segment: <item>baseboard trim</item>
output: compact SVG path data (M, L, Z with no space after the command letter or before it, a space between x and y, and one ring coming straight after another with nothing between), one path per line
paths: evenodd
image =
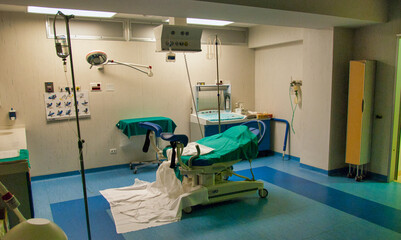
M45 175L43 175L31 177L31 181L36 181L52 179L62 177L66 177L71 176L80 175L80 171L76 170L77 171L72 171L60 173ZM117 165L102 167L97 168L85 169L85 173L92 173L110 170L125 168L129 168L129 164L120 164L122 165Z
M301 163L300 162L300 167L306 169L314 171L320 173L327 175L329 175L329 171L327 170L322 169L308 165Z
M284 155L285 160L290 160L298 162L300 162L300 158L298 157L297 157L287 154ZM283 155L282 153L278 152L273 152L275 156L279 156L282 157Z

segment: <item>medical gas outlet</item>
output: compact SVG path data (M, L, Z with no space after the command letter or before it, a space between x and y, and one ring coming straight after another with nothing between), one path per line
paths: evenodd
M295 91L299 91L301 86L302 86L302 80L294 80L290 82L290 84L292 88L294 91L295 93Z
M295 113L296 110L298 106L301 102L301 97L302 93L301 91L302 81L300 80L292 80L291 78L290 87L290 95L289 93L291 107L292 111L291 128L293 133L295 134L295 132L293 124ZM293 98L294 104L292 103L291 95L295 95L294 100Z
M290 82L291 92L294 96L295 94L294 102L295 104L299 104L301 101L300 94L302 83L302 81L300 80L294 80Z

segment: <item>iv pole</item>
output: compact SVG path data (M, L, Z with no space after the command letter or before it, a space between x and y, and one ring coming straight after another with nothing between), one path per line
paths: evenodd
M64 17L66 25L67 43L68 45L70 62L72 82L75 107L76 121L77 129L78 145L80 160L80 165L82 182L84 199L85 208L86 220L88 239L91 240L90 223L89 218L88 203L86 187L85 173L83 153L83 143L85 142L82 138L81 140L80 127L78 113L77 99L76 94L76 90L74 72L71 43L70 33L69 20L75 16L73 15L66 15L59 11L58 11L55 17L56 19L58 15ZM55 40L57 37L55 31L54 33Z
M218 57L218 36L216 35L215 45L216 47L216 59L217 77L216 79L217 83L217 89L218 107L218 128L220 134L221 132L221 117L220 113L221 109L220 90L219 70Z

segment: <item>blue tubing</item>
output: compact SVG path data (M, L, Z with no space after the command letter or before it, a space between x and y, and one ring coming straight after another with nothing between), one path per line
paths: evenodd
M285 152L286 151L287 139L289 132L289 123L288 121L284 119L273 118L270 120L274 121L286 123L285 140L284 138L283 152Z

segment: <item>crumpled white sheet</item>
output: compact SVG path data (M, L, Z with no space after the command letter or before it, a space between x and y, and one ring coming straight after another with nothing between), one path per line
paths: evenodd
M206 154L211 152L215 149L206 146L204 145L199 144L195 142L191 142L187 144L187 145L184 149L182 155L183 156L192 156L197 154L196 144L197 145L198 145L200 149L200 155ZM168 159L171 159L172 149L168 149L166 153L168 157ZM177 157L176 158L177 160Z
M115 222L117 233L122 233L129 232L179 221L181 218L183 208L208 202L208 195L207 188L199 186L192 187L191 183L187 182L185 177L182 183L176 177L173 169L169 168L170 162L165 160L159 167L156 174L156 181L152 183L135 179L134 185L127 187L104 190L100 191L110 204L112 214Z

